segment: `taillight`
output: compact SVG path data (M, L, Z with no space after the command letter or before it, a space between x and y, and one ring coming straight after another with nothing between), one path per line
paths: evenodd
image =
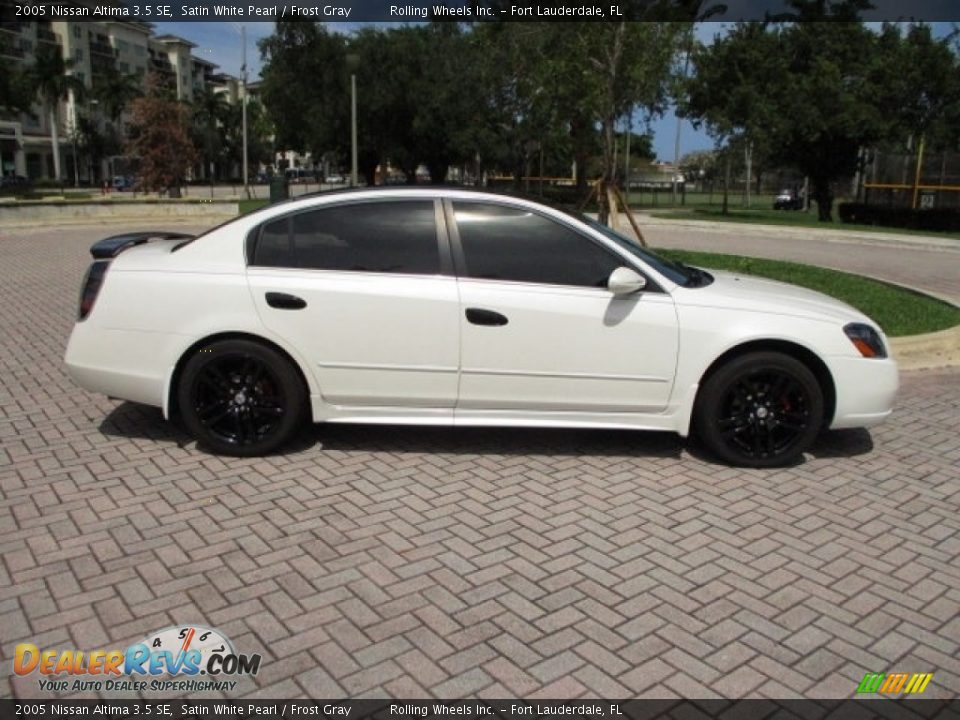
M79 311L79 315L78 319L82 321L87 317L92 309L103 282L107 269L109 265L109 261L95 261L88 269L84 278L81 289Z

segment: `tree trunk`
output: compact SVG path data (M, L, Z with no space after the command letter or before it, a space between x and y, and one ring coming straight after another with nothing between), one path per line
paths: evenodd
M588 186L587 168L591 152L591 146L593 139L591 125L577 117L571 120L571 134L573 141L573 158L576 165L576 182L577 196L581 197L586 194Z
M731 161L729 151L725 155L724 183L723 188L722 212L723 216L728 214L729 196L729 190L731 170Z
M821 222L832 222L832 211L833 195L830 182L827 178L819 177L812 177L813 191L813 197L817 203L818 219Z
M603 137L603 178L605 182L612 184L614 180L616 170L615 163L615 125L613 116L608 116L603 119L602 127Z
M363 176L368 187L373 187L376 183L376 168L379 163L376 161L370 161L360 164L359 171L362 176Z
M60 158L59 137L58 122L56 106L56 101L50 107L51 138L54 168L54 178L57 182L61 180L61 167Z
M427 163L428 170L430 175L431 184L436 185L442 185L446 182L449 167L449 163L443 161L437 162Z
M751 187L752 165L752 143L748 142L745 148L745 162L746 168L745 191L745 203L747 208L751 208Z

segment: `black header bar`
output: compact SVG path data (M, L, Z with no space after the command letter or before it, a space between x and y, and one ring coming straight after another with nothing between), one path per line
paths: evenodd
M705 21L718 22L788 20L795 16L795 9L785 0L604 0L573 2L510 0L307 0L105 0L0 0L4 7L3 20L9 22L35 20L181 22L266 22L278 20L301 20L339 23L447 21L456 22L508 21ZM897 0L873 0L869 3L853 0L831 2L826 4L833 9L832 19L848 20L853 16L865 21L909 21L944 22L960 20L960 3L955 0L917 0L907 3Z

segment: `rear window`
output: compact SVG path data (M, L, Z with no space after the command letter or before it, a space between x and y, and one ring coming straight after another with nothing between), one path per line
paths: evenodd
M418 274L439 274L440 258L433 200L356 203L319 208L283 217L264 224L260 230L251 261L252 265L260 266L342 271Z

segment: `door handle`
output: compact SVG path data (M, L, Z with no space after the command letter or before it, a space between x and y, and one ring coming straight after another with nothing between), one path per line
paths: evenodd
M471 324L485 326L503 326L508 324L508 318L500 313L490 310L475 308L468 308L465 313L467 319Z
M290 310L297 310L305 308L307 304L305 300L299 297L290 294L277 292L267 292L265 296L267 304L271 307L279 309Z

